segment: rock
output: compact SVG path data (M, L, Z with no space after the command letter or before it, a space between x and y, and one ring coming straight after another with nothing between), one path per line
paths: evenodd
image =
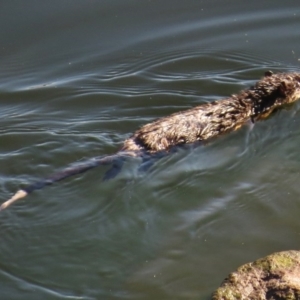
M225 279L220 288L217 289L212 298L214 300L276 300L295 300L300 299L300 251L292 251L278 252L239 267L236 271L232 273Z

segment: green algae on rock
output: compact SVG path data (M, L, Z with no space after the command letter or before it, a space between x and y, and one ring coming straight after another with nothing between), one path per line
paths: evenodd
M220 288L217 289L213 295L212 299L217 300L296 300L300 299L300 251L291 250L291 251L278 252L239 267L236 271L230 274L223 282Z

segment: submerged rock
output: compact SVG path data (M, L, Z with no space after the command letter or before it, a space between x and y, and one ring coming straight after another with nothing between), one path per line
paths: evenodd
M278 252L239 267L236 271L232 273L225 279L220 288L217 289L212 298L214 300L276 300L296 300L300 299L300 251L292 251Z

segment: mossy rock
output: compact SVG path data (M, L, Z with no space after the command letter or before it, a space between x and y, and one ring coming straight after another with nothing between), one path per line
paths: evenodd
M300 251L295 251L291 250L272 254L266 257L244 265L240 267L236 271L232 273L225 279L220 288L217 289L212 298L214 300L296 300L300 300Z

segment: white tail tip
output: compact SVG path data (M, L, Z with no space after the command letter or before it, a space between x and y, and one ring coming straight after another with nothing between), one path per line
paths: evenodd
M1 205L0 207L0 211L4 210L6 208L14 202L24 197L28 194L27 192L23 190L20 190L16 192L13 197L12 197Z

